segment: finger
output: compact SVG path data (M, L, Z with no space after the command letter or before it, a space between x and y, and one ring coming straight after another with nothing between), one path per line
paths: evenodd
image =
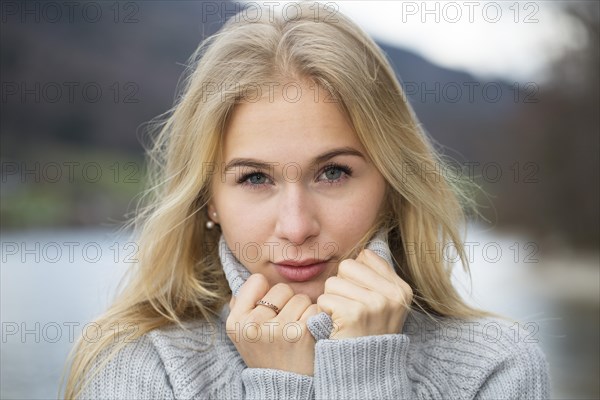
M411 292L412 290L408 283L401 278L396 272L392 266L383 258L371 249L366 249L365 252L366 258L371 261L368 265L372 266L383 275L388 283L392 284L390 287L391 292L388 292L388 295L394 295L397 291L399 289L404 292L408 291Z
M279 283L274 286L263 296L256 300L251 315L252 315L251 320L257 322L272 319L278 315L276 311L265 305L256 305L256 301L261 300L274 305L281 311L287 303L294 295L294 290L288 285L283 283Z
M383 277L364 262L350 259L346 259L341 262L338 267L337 276L349 280L362 287L369 289L369 290L380 291L382 287L388 284L389 278L387 277Z
M349 299L365 304L367 304L372 301L377 296L380 294L356 284L352 281L337 276L328 278L325 283L324 293L337 295Z
M396 274L392 266L388 264L388 262L373 251L369 249L364 249L359 255L356 260L363 263L371 268L379 274L384 277L388 277L392 274L396 275Z
M382 276L366 264L353 260L348 259L341 262L338 268L337 276L353 283L359 286L381 294L388 298L392 299L396 297L397 293L400 289L403 282L401 278L394 273L387 277Z
M235 302L235 307L231 311L234 317L239 317L248 313L255 308L255 303L267 293L269 286L266 278L261 274L252 274L241 287Z
M298 321L306 323L309 318L320 313L320 312L319 308L317 304L311 304L304 312Z
M305 294L296 294L288 301L278 315L277 319L284 321L298 321L302 316L306 309L312 304L309 296Z
M320 310L330 315L334 320L338 313L336 310L344 310L346 311L357 310L360 305L359 303L355 301L338 295L332 294L323 294L317 299L317 303Z

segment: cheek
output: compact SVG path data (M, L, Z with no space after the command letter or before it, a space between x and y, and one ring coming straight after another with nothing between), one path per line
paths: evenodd
M371 185L363 190L357 191L336 201L334 207L330 207L328 211L322 214L327 221L322 226L336 242L339 248L339 252L343 253L348 250L358 242L364 234L373 224L376 220L381 206L385 191L385 186L379 185Z
M220 192L218 196L215 196L215 205L219 215L219 223L224 234L228 237L249 238L249 240L257 235L264 226L266 221L269 216L270 208L263 205L258 205L245 197L236 191L226 188Z
M258 221L246 217L240 213L232 213L223 218L220 224L222 232L228 243L235 243L242 246L247 246L250 244L260 243L269 236L265 236L265 226Z
M375 190L371 191L365 191L359 192L338 200L330 207L326 204L321 204L321 209L326 211L323 214L328 221L328 227L334 231L349 232L366 230L375 220L379 211L381 200L381 195Z
M321 225L321 231L325 233L327 238L335 243L334 247L330 245L323 249L323 254L330 255L334 252L338 256L344 253L355 245L365 232L371 227L376 215L376 211L372 210L361 201L336 202L336 207L332 207L330 211L324 213Z
M221 193L222 196L215 198L215 205L219 213L219 222L224 238L235 256L251 273L262 272L257 269L257 265L263 257L257 257L257 254L268 254L267 250L258 248L256 244L265 242L269 239L268 224L266 223L268 216L269 208L265 207L258 207L247 201L240 198L241 196L230 193Z

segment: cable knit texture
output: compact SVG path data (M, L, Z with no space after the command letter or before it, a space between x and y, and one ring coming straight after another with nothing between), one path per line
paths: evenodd
M460 320L449 318L433 319L414 310L409 313L401 333L334 340L328 338L333 326L329 315L322 313L308 320L309 329L316 339L314 377L280 370L247 367L227 334L225 324L229 311L227 304L214 322L196 321L184 323L185 329L174 325L154 330L127 345L94 377L80 398L109 399L393 399L546 399L550 396L548 363L533 337L516 337L514 325L495 319ZM238 262L221 237L219 252L227 280L235 295L251 273ZM367 246L392 264L385 235L379 232Z

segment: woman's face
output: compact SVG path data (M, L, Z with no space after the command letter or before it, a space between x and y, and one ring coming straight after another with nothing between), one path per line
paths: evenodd
M339 258L354 246L374 223L383 204L386 184L384 178L367 157L366 152L349 123L324 91L303 84L297 98L293 87L282 94L282 85L277 86L271 99L267 96L258 101L237 104L225 131L223 161L218 167L211 188L213 197L209 205L209 217L220 225L226 242L236 257L250 272L264 274L271 286L281 282L291 285L294 292L308 294L314 303L323 292L325 279L337 273Z

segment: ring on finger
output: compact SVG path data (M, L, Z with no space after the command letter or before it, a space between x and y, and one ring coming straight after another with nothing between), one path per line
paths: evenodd
M278 307L277 306L273 304L263 300L260 300L256 302L256 306L261 305L265 306L273 310L278 315L280 311Z

